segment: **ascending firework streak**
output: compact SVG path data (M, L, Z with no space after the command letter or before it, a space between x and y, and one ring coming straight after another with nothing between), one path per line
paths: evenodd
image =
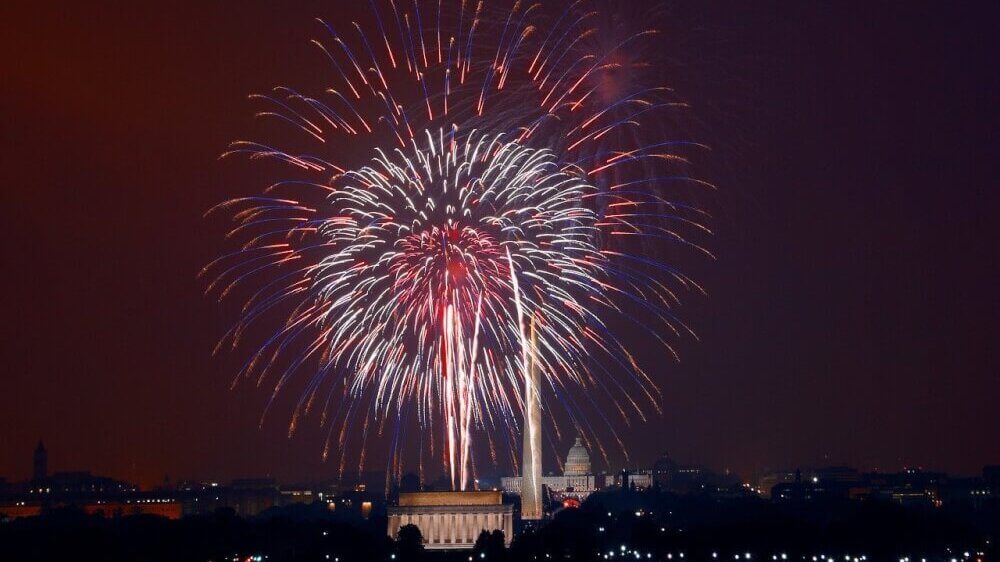
M691 180L678 171L686 141L633 142L643 119L681 105L664 98L665 88L642 88L612 100L595 93L616 54L652 32L641 31L604 53L584 49L598 16L577 2L546 26L541 6L515 4L500 18L487 17L482 2L458 4L456 12L442 10L442 3L372 4L370 31L353 21L345 35L321 21L328 39L314 41L330 65L335 84L318 98L282 86L263 99L270 107L259 114L289 124L322 150L302 153L248 141L235 142L231 152L286 162L298 175L272 184L261 196L235 198L214 208L232 211L236 225L227 236L245 240L240 248L205 267L214 276L207 290L224 298L236 291L245 294L241 318L218 344L235 348L253 323L281 316L283 324L254 351L239 376L274 380L272 400L297 372L310 372L289 427L318 405L329 431L324 459L336 443L343 471L348 440L389 429L393 436L393 471L398 473L407 416L416 415L433 452L435 435L444 435L440 451L455 488L465 489L476 474L471 449L472 432L485 432L495 463L497 434L512 443L525 398L520 394L530 364L537 363L544 387L564 406L574 430L593 437L598 430L579 412L599 403L592 390L599 390L626 422L633 414L643 418L642 401L657 406L657 388L612 333L605 316L620 313L657 337L662 324L676 334L686 329L669 311L676 299L671 285L698 288L686 276L628 242L629 238L673 241L698 248L679 233L677 226L702 230L700 211L669 199L667 185ZM525 336L528 318L536 331L537 347ZM601 413L616 440L614 423Z

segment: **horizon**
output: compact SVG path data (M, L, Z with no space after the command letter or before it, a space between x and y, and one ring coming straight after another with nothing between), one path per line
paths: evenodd
M625 470L651 470L655 462L664 458L669 458L677 462L678 466L702 468L717 474L730 474L739 477L744 482L753 482L767 474L802 470L802 472L844 467L856 470L860 474L897 474L913 469L923 473L939 473L951 477L967 478L982 476L983 470L996 464L984 463L979 470L972 472L954 472L931 466L906 465L891 467L858 466L835 462L815 464L802 463L778 467L766 467L754 473L746 474L688 459L678 459L669 455L661 455L647 462L637 462L628 467L592 469L591 473L597 475L613 475ZM238 480L261 478L272 478L279 484L314 484L326 482L354 482L361 476L356 472L345 472L342 476L328 475L286 479L270 473L239 474L222 477L214 475L184 475L180 477L165 474L157 481L134 481L117 474L99 472L85 466L62 467L48 462L48 475L84 472L95 476L106 477L136 485L143 491L152 490L164 484L167 477L172 485L183 482L218 482L224 486ZM27 468L23 477L0 474L0 480L8 483L31 482L31 455L36 449L32 447L24 463ZM519 473L497 471L479 473L476 479L497 479L507 476L518 476ZM440 481L447 476L443 469L440 473L423 479L427 484ZM362 471L361 475L386 475L388 471L369 468ZM553 470L551 466L543 466L543 474L562 474L561 469ZM402 476L417 475L416 471L403 470ZM45 445L46 454L51 454L51 449ZM44 445L45 440L41 438L39 442Z

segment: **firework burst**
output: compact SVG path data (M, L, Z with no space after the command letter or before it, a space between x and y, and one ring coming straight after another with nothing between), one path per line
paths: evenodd
M701 211L672 200L662 185L685 181L683 149L695 143L659 138L644 144L631 130L678 104L663 101L663 88L606 79L628 45L653 35L644 29L603 50L593 48L597 15L578 1L552 18L538 5L514 4L500 16L486 13L483 3L463 2L448 10L439 2L390 2L372 5L369 25L320 23L325 36L313 41L329 64L332 84L321 96L308 96L286 86L256 97L268 106L258 115L287 123L316 147L304 154L258 142L240 141L227 153L280 160L295 173L256 196L229 200L212 209L230 213L236 223L228 236L244 241L238 249L206 266L209 294L243 297L242 317L218 344L236 349L253 325L280 314L282 326L256 345L239 377L273 382L273 397L298 375L305 378L289 429L293 432L300 417L316 409L330 432L324 456L337 449L343 471L348 441L358 432L362 445L370 432L394 434L390 473L399 473L405 419L413 416L424 430L419 441L442 459L454 487L464 489L475 475L471 436L482 432L494 459L518 430L526 366L536 361L552 404L562 404L573 428L604 453L592 424L580 413L604 394L624 421L657 407L658 389L615 335L607 318L622 315L671 347L659 332L688 332L671 312L677 288L700 290L689 278L628 240L668 240L699 249L681 232L705 230ZM601 414L616 440L615 420ZM526 338L529 322L536 338Z

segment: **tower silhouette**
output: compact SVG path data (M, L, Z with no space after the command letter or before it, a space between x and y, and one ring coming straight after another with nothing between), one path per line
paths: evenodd
M46 479L47 475L47 452L42 441L40 439L34 452L33 465L33 480L37 482Z
M539 362L537 356L537 338L534 314L531 319L530 336L530 348L525 384L525 404L524 417L522 463L521 518L527 520L542 519L542 493L541 484L542 466L541 443L541 410Z

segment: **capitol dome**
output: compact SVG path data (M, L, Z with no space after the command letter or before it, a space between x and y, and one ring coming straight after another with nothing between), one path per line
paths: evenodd
M581 437L577 437L574 444L570 449L567 456L564 472L564 476L574 476L587 475L591 473L591 465L588 451L583 444Z

